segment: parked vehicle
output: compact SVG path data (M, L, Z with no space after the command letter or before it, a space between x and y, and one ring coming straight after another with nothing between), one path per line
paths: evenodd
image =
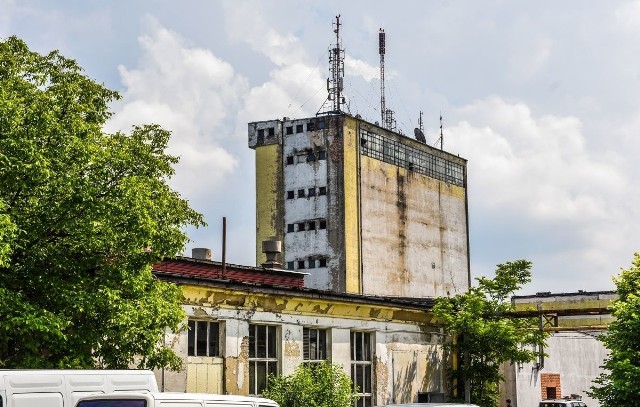
M95 394L104 394L119 391L158 392L158 386L153 372L146 370L0 370L0 407L73 407L80 397Z
M435 402L433 403L418 403L396 404L391 404L383 407L478 407L477 405L473 404L454 403L440 402Z
M582 397L573 393L571 396L568 396L561 399L544 400L539 403L539 407L587 407L585 403L582 401Z
M76 407L279 407L276 402L265 398L225 395L190 393L178 393L162 392L160 393L117 393L101 395L96 395L84 397L78 401Z

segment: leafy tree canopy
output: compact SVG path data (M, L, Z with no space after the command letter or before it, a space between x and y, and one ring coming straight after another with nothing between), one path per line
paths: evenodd
M631 267L627 270L623 270L614 280L618 297L611 306L612 314L615 319L608 327L608 332L600 337L609 351L609 355L602 366L606 371L596 379L589 395L599 400L601 407L607 407L627 405L632 406L640 405L640 262L640 254L635 253Z
M358 397L353 388L351 379L340 366L326 361L318 364L302 364L289 376L278 376L270 375L267 388L263 392L263 397L269 398L275 401L282 407L352 407Z
M12 37L0 42L0 366L31 368L76 368L101 367L122 368L134 363L141 367L180 366L180 359L161 342L166 328L178 329L184 315L180 307L181 293L176 286L156 280L151 273L151 264L181 251L188 239L183 230L186 225L203 225L203 219L166 182L172 175L177 158L165 153L170 133L156 125L135 126L129 134L107 134L101 129L111 114L108 104L120 96L85 76L76 62L62 56L56 51L43 55L30 51L22 40Z
M498 405L498 385L504 379L500 371L504 362L521 363L535 361L538 355L536 348L544 343L547 334L538 330L538 322L536 318L515 318L510 313L515 310L509 298L525 284L531 280L531 263L525 260L517 260L498 265L493 280L483 277L477 278L478 286L471 287L468 292L438 299L433 309L434 314L458 343L448 343L447 347L455 351L461 360L456 369L452 371L452 376L462 383L468 380L471 386L471 402L486 407Z

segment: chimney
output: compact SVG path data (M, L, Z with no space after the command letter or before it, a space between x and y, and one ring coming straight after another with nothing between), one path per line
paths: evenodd
M193 248L192 251L192 257L193 259L206 260L211 260L212 258L212 254L211 249L207 248Z
M267 261L261 265L265 268L281 268L282 264L277 261L278 254L282 252L282 242L273 237L268 240L262 241L262 250L266 255Z

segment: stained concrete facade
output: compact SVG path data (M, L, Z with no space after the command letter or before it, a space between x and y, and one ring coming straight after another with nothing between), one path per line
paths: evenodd
M371 387L372 406L393 403L417 402L419 392L443 394L447 391L442 332L432 321L430 301L412 301L392 298L330 293L306 289L290 289L263 285L232 283L215 279L178 277L174 274L156 273L162 279L175 282L181 286L185 300L183 307L190 319L220 323L220 357L201 357L187 356L188 335L186 331L174 336L169 336L165 339L185 362L185 370L178 372L158 372L158 381L163 391L192 391L250 395L249 331L253 324L275 326L277 330L277 374L289 374L304 361L304 328L327 330L327 359L342 366L347 374L351 376L352 355L351 342L352 332L365 332L371 335L372 368Z
M578 394L589 407L599 407L598 401L590 398L586 393L595 378L603 372L601 366L608 354L606 349L598 339L612 318L606 309L616 297L615 292L608 291L600 292L581 292L574 293L540 293L529 296L515 296L512 300L519 311L537 311L538 304L542 312L545 330L552 332L545 349L546 356L534 363L519 365L505 365L504 372L506 380L502 393L502 400L510 398L514 407L537 406L539 402L555 392L556 398Z
M249 147L256 149L257 263L264 262L260 242L274 236L283 241L284 263L288 269L309 272L305 282L307 287L342 292L411 297L434 297L466 291L470 285L466 175L466 160L349 115L342 114L294 120L285 119L248 123Z

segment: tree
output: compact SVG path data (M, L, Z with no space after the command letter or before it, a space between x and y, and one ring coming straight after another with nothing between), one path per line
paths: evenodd
M346 374L341 366L326 361L318 364L302 364L289 376L278 376L270 375L267 388L263 392L263 396L274 400L282 407L352 407L358 397L353 388L350 377Z
M478 285L470 288L468 292L450 297L439 298L433 308L433 312L445 329L457 343L450 342L446 344L447 348L457 353L461 361L452 371L452 376L460 383L470 382L471 402L485 407L498 406L498 386L504 379L501 373L501 368L504 362L521 363L535 361L538 355L536 348L544 344L546 334L538 329L537 318L517 318L510 315L514 308L510 299L514 292L531 280L531 263L523 259L498 265L493 279L482 277L477 279Z
M607 333L602 335L601 340L610 352L603 365L605 372L595 379L589 395L599 401L602 407L640 404L640 343L638 339L640 335L640 254L635 253L631 267L627 270L623 270L614 280L618 298L611 304L612 316L616 319L609 324Z
M80 368L99 367L122 368L134 363L140 367L180 367L180 359L161 342L166 329L178 330L185 316L180 306L181 292L177 286L155 280L151 272L151 265L180 251L188 240L183 230L186 225L203 225L203 219L166 182L172 175L177 158L165 153L170 133L156 125L135 126L129 134L107 134L101 129L111 114L108 104L120 96L83 75L79 66L56 51L43 55L30 51L22 40L11 37L0 42L0 366L31 368Z

